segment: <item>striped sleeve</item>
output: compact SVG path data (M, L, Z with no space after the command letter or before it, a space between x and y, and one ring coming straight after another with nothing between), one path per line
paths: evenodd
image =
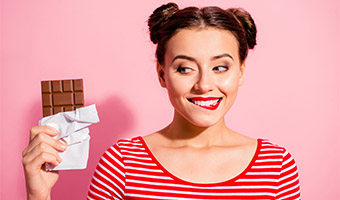
M118 144L116 144L108 149L103 155L100 160L97 166L92 179L88 193L87 199L93 200L108 199L113 199L115 200L124 199L125 181L125 168L121 153Z
M300 192L299 179L297 166L295 161L291 155L290 153L289 153L285 150L283 154L283 161L279 179L278 192L276 198L276 199L283 200L299 200L300 198Z

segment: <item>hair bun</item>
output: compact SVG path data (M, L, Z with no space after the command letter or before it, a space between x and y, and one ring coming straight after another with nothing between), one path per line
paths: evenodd
M160 32L162 29L163 25L167 22L169 18L179 10L178 5L174 3L169 3L161 6L154 10L153 14L151 14L148 20L148 24L150 33L150 37L151 41L155 44L157 44L161 38L161 36Z
M253 19L250 14L248 12L241 8L230 8L226 10L231 13L237 20L244 30L246 34L248 46L249 49L253 49L257 43L256 41L256 37L257 31L255 23Z

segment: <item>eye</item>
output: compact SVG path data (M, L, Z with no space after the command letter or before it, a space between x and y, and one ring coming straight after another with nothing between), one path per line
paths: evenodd
M192 71L192 69L188 67L179 66L176 71L182 74L184 74L188 73Z
M213 68L214 71L221 72L227 71L229 68L228 66L217 66Z

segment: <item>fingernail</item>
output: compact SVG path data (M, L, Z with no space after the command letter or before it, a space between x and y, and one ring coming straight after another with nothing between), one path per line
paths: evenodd
M58 133L59 132L55 129L53 129L52 132L52 134L57 135Z
M67 147L67 145L63 144L60 145L63 150L65 150Z

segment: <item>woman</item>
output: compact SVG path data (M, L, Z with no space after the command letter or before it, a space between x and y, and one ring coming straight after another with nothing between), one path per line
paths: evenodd
M191 7L180 9L172 2L156 9L150 17L148 23L152 42L156 44L157 70L161 86L167 89L170 100L175 110L173 120L168 126L161 130L143 137L121 140L106 151L100 160L92 180L87 199L300 199L298 174L295 162L289 153L283 148L261 139L253 139L236 132L226 126L224 117L236 99L238 88L243 82L245 73L245 61L248 51L256 46L256 26L249 13L241 9L223 9L216 7L195 8ZM25 169L28 197L44 199L49 197L50 191L57 179L57 175L41 170L41 166L47 161L57 166L60 161L57 151L65 150L61 143L50 138L55 134L50 127L32 127L31 132L31 143L23 153L23 161Z

